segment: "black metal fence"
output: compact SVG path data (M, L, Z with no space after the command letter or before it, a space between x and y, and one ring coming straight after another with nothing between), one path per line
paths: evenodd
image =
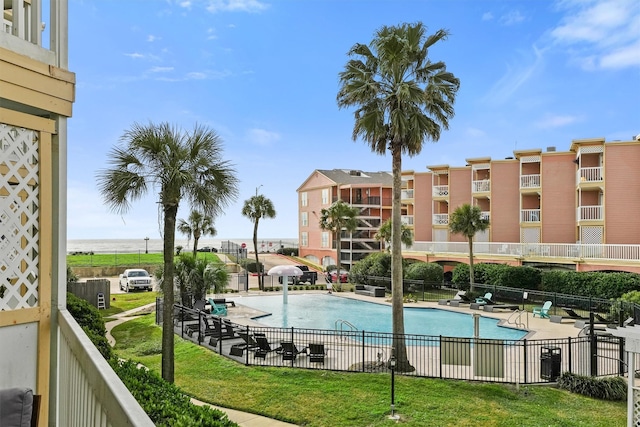
M389 359L394 352L397 359L404 359L394 349L394 342L401 340L406 347L407 362L411 368L396 373L412 376L522 384L553 382L564 372L595 376L624 375L626 366L623 338L593 334L585 337L536 340L505 340L415 335L407 334L400 337L387 333L352 330L346 324L335 330L243 326L222 318L176 304L173 311L175 333L245 365L282 367L357 372L386 372ZM157 299L156 322L162 324L162 299Z

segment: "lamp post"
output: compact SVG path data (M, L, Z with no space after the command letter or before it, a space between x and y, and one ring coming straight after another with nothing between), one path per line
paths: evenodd
M263 186L262 184L257 187L256 188L256 196L257 198L258 194L259 189Z
M146 237L144 238L145 242L145 254L148 254L148 245L149 237Z
M392 354L389 360L389 367L391 371L391 414L389 418L396 420L400 418L395 414L395 370L397 362L392 348Z

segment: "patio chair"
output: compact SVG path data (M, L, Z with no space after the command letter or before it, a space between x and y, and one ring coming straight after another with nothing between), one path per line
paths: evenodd
M298 350L294 342L290 341L281 341L281 344L283 360L295 360L298 354L307 354L308 347L303 348L302 350Z
M255 340L258 346L254 354L254 358L260 358L265 359L267 355L272 352L278 352L278 353L282 352L282 347L272 348L266 336L255 336Z
M320 363L324 364L326 353L325 349L324 344L320 343L310 343L308 348L308 352L309 362L316 363Z
M533 317L536 317L537 314L540 318L549 318L549 314L548 313L552 305L552 301L546 301L543 305L542 307L534 307L533 310Z
M565 311L570 319L580 320L584 320L589 318L588 317L582 316L575 312L572 308L566 307L560 307L561 309Z
M265 333L259 333L251 334L249 331L245 330L243 331L239 331L238 334L239 336L244 342L240 344L233 344L230 350L230 355L237 356L242 356L245 350L250 351L255 351L259 346L255 339L255 336L260 336L265 337Z
M214 300L211 298L208 299L209 303L211 307L211 314L217 315L220 316L227 316L227 313L228 314L226 305L218 304L216 304Z
M496 304L496 302L492 300L492 294L491 292L487 292L483 297L480 297L476 298L475 302L478 304L483 304L481 305L490 304Z

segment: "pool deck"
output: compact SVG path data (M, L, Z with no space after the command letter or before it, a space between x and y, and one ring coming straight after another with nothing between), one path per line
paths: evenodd
M555 323L546 318L534 317L531 312L524 316L525 328L516 328L529 331L526 339L549 339L573 337L577 337L581 329L574 327L574 320L565 319L560 323ZM243 297L268 296L282 296L282 292L270 292L250 291L233 294L216 295L215 297L224 297L235 302L237 307L228 307L228 318L234 322L242 325L257 326L265 326L252 319L265 313L246 306L242 304ZM436 302L418 302L414 303L405 303L405 307L431 308L469 314L476 313L484 317L499 319L508 327L516 327L505 322L514 314L511 310L502 310L491 312L487 312L481 309L471 309L469 304L463 304L458 307L454 307L447 305L440 305ZM334 292L333 296L383 304L391 305L390 297L385 298L362 295L351 292ZM326 291L290 291L288 295L315 294L326 294Z

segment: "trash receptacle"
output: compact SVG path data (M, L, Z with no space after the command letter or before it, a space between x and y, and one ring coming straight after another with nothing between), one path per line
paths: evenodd
M555 347L543 346L541 349L541 353L540 357L541 367L540 377L549 381L556 381L560 375L561 359L561 348Z

